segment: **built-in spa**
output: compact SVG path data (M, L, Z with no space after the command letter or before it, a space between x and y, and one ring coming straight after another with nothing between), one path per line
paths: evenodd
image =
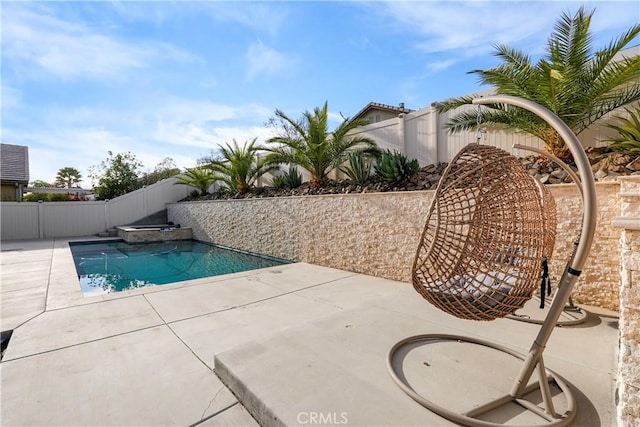
M123 226L117 227L118 235L123 240L128 243L155 242L171 241L176 240L188 240L192 239L192 229L189 227L180 227L179 225L165 224L160 225L150 225L128 226Z

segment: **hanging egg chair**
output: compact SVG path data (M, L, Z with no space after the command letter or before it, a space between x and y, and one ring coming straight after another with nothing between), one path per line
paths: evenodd
M510 315L525 304L539 285L544 260L551 257L555 241L556 207L550 192L533 179L515 157L500 149L475 143L466 146L453 159L443 174L430 207L411 273L413 286L421 296L443 311L463 319L490 320ZM586 262L595 233L597 204L594 179L589 161L578 139L568 126L549 110L531 101L505 95L473 99L475 105L498 104L518 107L537 115L555 129L569 148L578 169L583 206L582 225L577 242L557 287L556 294L539 331L526 355L518 353L506 347L481 339L448 334L423 334L402 339L390 349L387 356L387 368L394 382L408 395L422 406L454 422L473 427L503 425L514 415L514 407L539 417L540 426L559 427L569 425L576 417L575 399L568 385L556 374L544 366L543 352ZM465 411L454 411L424 397L413 389L404 373L400 375L396 369L404 362L400 350L407 351L406 346L428 345L445 341L475 345L508 354L524 362L507 394L499 396ZM556 411L552 386L565 397L564 410ZM485 415L502 408L500 423L485 420ZM470 385L465 375L465 382L458 386L466 390ZM487 383L475 384L480 389L487 387ZM505 375L497 368L492 375ZM530 381L537 371L538 381ZM478 362L473 368L486 368Z
M412 270L412 285L424 298L440 309L459 318L477 320L491 320L512 314L526 303L539 286L542 262L551 255L555 241L556 215L552 194L543 186L539 186L515 157L501 149L476 143L468 145L455 156L443 173L429 211Z

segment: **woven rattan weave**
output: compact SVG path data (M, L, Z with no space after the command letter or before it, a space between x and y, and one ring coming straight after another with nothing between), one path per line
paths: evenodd
M478 144L470 144L461 150L449 164L440 181L429 211L412 270L412 281L415 289L426 299L438 308L459 318L478 320L491 320L511 314L524 305L539 286L542 262L545 256L550 257L555 241L556 216L553 198L547 189L539 186L515 157L500 148Z

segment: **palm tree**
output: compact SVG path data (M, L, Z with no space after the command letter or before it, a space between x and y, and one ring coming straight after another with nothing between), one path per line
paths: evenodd
M305 111L301 120L297 121L290 118L282 111L276 109L275 113L290 130L279 136L270 138L268 142L278 144L275 148L271 148L268 160L275 163L286 163L300 166L311 174L310 183L313 187L318 187L326 183L330 172L344 163L351 152L364 152L375 154L379 152L377 146L370 138L363 136L352 136L347 134L352 130L367 123L365 120L351 120L344 118L343 122L332 132L328 132L328 105L326 101L322 108L315 108L313 112Z
M534 65L524 53L504 45L496 46L496 55L503 61L497 67L485 70L474 70L469 73L477 74L482 84L493 85L498 93L528 99L544 106L561 118L577 135L608 113L618 108L640 100L640 56L619 59L619 54L640 32L640 25L635 25L606 47L592 54L592 40L590 25L593 12L587 13L582 6L573 17L566 14L562 15L548 41L545 56ZM448 121L447 126L451 132L476 129L479 116L482 123L505 125L533 135L543 140L548 151L565 160L570 154L565 144L554 129L534 114L512 106L502 105L491 105L481 110L469 110L459 113ZM466 96L445 101L439 108L441 113L470 103L475 96Z
M209 159L207 167L221 175L220 179L230 190L243 194L250 190L261 176L270 171L278 168L278 165L271 163L265 158L259 159L257 154L261 151L267 151L266 147L260 145L256 145L257 138L254 138L251 142L245 142L241 148L235 139L233 141L233 146L226 142L226 146L221 146L219 150L220 158L216 159Z
M196 167L194 168L187 168L185 172L175 177L178 180L173 185L185 185L193 187L201 192L199 194L203 196L207 194L209 189L213 183L220 179L212 171L205 167Z
M57 173L55 181L56 185L67 188L77 187L80 182L82 177L80 171L73 167L62 167Z

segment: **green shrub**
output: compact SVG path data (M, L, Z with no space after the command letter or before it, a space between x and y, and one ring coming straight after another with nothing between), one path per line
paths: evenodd
M419 170L419 165L418 161L414 159L409 162L405 155L394 150L393 152L387 149L381 155L377 160L374 168L376 177L379 181L392 185L396 185L401 184L407 181L409 177Z
M48 195L48 201L52 202L63 201L70 201L71 197L66 193L52 193Z
M33 192L29 194L28 194L23 197L23 201L28 202L37 202L40 200L44 201L48 201L48 195L47 193L37 192Z
M349 153L348 160L349 166L340 168L340 170L348 176L350 181L355 184L364 185L371 179L372 163L366 158L368 157L365 153L359 152L357 153Z

